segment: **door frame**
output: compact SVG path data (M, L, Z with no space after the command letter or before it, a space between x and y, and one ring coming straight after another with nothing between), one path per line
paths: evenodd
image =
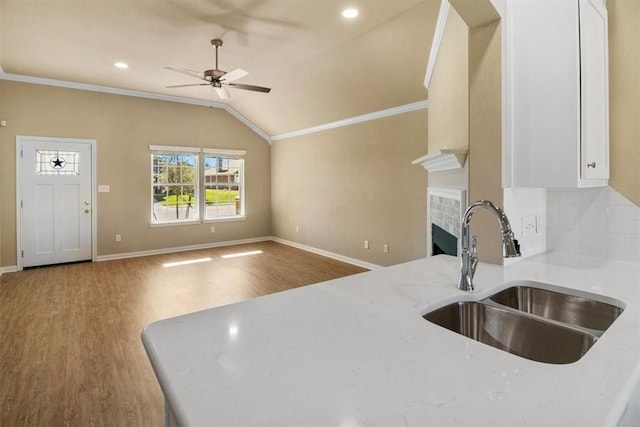
M97 141L93 139L63 138L55 137L30 136L16 135L16 226L17 270L23 270L22 244L22 224L21 213L22 215L21 202L23 200L22 185L22 150L24 141L36 141L62 143L70 143L89 144L91 149L91 255L92 262L96 262L97 252L97 188L96 182L97 173L96 168L97 164L96 157Z

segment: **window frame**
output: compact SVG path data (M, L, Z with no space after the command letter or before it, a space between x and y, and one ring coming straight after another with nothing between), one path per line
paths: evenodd
M161 227L187 225L245 220L245 163L246 150L219 149L211 148L168 146L150 145L150 190L151 201L149 221L150 227ZM155 197L154 189L157 184L154 180L155 173L154 158L158 154L175 155L192 155L195 159L195 175L194 190L197 206L194 210L198 213L198 217L194 219L180 219L169 221L158 221L154 209ZM238 179L238 187L240 199L240 214L211 218L206 218L206 192L207 186L205 176L205 157L219 157L227 159L237 159L241 161Z

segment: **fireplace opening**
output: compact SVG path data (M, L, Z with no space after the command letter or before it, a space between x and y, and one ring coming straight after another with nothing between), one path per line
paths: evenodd
M437 255L444 254L448 255L457 256L458 248L457 241L458 241L457 237L448 232L437 225L432 223L431 226L432 230L432 255Z

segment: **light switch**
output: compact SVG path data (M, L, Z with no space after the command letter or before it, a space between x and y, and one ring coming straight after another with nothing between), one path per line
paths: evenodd
M110 186L108 185L99 185L98 188L98 192L103 192L107 193L110 192Z

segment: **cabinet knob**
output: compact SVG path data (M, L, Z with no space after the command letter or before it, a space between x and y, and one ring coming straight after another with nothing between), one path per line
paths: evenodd
M594 161L595 162L587 163L587 167L590 168L596 168L596 162Z

